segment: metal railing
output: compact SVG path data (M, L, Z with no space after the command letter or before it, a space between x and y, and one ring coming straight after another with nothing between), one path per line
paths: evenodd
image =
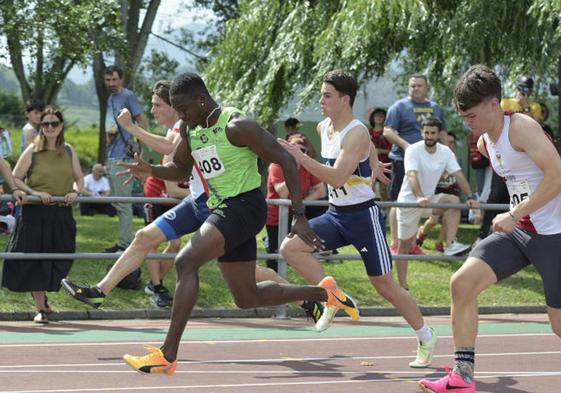
M68 253L28 253L0 252L0 259L45 259L71 259L82 260L117 259L122 253L98 253L90 252ZM171 205L178 204L181 200L173 198L127 197L89 197L81 196L76 199L76 203L80 202L91 203L149 203ZM289 222L289 207L292 203L287 199L267 199L267 204L279 206L278 242L279 246L288 234ZM399 254L391 256L393 260L412 260L423 261L446 260L464 260L465 256L427 255L417 255ZM279 253L263 253L257 255L257 260L276 259L278 263L278 273L282 278L287 278L287 264L281 257ZM361 260L361 256L357 254L315 255L319 260ZM377 205L382 208L398 207L413 208L420 206L416 203L402 203L386 201L376 201ZM480 210L508 210L509 204L480 204ZM466 209L467 205L460 203L454 204L432 203L429 208L449 208ZM146 259L174 259L177 253L149 253ZM287 318L286 305L276 307L275 317L282 319ZM329 206L328 201L324 200L304 201L305 206ZM0 196L0 201L6 201L13 200L12 195L4 194ZM27 196L29 202L40 202L40 198L35 196ZM59 203L64 202L64 197L56 196L52 198L54 202Z

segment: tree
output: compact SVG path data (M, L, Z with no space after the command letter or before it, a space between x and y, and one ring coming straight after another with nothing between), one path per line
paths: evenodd
M384 74L395 60L405 75L413 71L427 73L440 102L450 102L453 83L470 64L483 63L495 67L503 78L514 77L522 72L540 76L540 81L557 75L557 59L561 56L560 4L558 0L522 0L495 2L480 0L339 0L323 1L287 0L283 1L269 0L258 1L241 0L238 17L228 20L223 37L213 49L205 77L212 91L229 104L241 106L257 115L264 123L276 118L278 112L296 92L300 92L300 107L317 95L323 75L333 68L344 68L361 80Z
M12 68L18 81L23 102L33 97L47 104L54 103L65 79L74 65L84 63L93 46L100 47L101 44L92 40L92 30L104 29L114 16L114 8L112 0L0 0L0 32L4 34L7 42L7 53L0 53L1 56L9 56ZM25 64L28 58L30 63Z
M132 89L146 46L161 0L151 0L147 1L137 0L119 0L119 21L113 25L113 35L109 34L100 39L114 40L115 37L120 37L121 42L117 43L113 48L112 54L115 60L115 64L120 66L124 72L124 86ZM103 71L106 67L104 56L105 48L101 47L93 53L93 71L100 112L100 125L98 162L105 162L105 147L106 143L105 122L107 111L107 93L103 80ZM143 11L145 15L139 28L140 16Z
M172 80L175 76L175 71L179 65L178 61L171 59L164 53L156 50L152 50L150 55L141 65L136 76L135 83L137 94L141 99L141 100L147 104L151 102L153 84L159 80Z

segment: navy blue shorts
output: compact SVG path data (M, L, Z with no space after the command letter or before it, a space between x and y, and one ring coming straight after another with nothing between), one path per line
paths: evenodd
M322 215L311 220L309 225L315 233L325 241L326 250L334 249L351 244L355 247L362 257L368 276L381 276L392 271L392 261L385 235L385 220L378 207L373 200L356 205L348 206L336 206L330 205L329 209Z
M164 213L157 218L154 223L164 234L168 241L176 239L186 234L194 232L199 229L202 224L210 214L206 203L207 199L207 195L203 194L195 200L190 196L183 199L180 203Z

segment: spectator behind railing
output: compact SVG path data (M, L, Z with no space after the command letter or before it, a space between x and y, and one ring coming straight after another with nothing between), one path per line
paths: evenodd
M29 100L26 104L25 111L25 115L27 122L22 129L21 141L20 148L20 155L27 148L40 133L40 125L39 127L40 118L45 107L43 103L37 100Z
M23 205L7 249L8 252L32 253L75 253L76 228L71 205L75 200L83 187L83 176L76 152L71 146L65 143L64 134L64 121L62 113L57 108L47 107L40 118L41 131L35 142L28 146L16 164L14 174L16 186L31 195L38 196L42 202ZM39 323L48 323L47 315L52 312L47 300L46 291L59 291L61 279L67 275L74 260L43 259L39 260L14 260L6 259L3 268L2 286L16 292L30 292L35 302L38 312L33 321ZM65 203L53 203L53 196L64 195ZM73 189L73 182L77 184L78 190Z
M325 184L320 180L314 176L306 169L302 166L299 166L298 172L300 180L300 188L304 200L316 200L324 198L327 194ZM289 197L289 191L285 181L283 170L279 164L271 164L269 168L267 183L267 199L285 199ZM273 205L267 205L267 224L266 222L267 236L266 249L268 253L278 253L278 244L279 206ZM287 139L291 143L299 146L302 152L309 154L309 143L303 135L299 134L294 134ZM277 271L278 269L276 259L267 260L267 267Z
M369 128L369 132L372 143L375 145L378 155L378 160L386 164L390 162L388 155L393 145L385 138L383 134L385 118L386 118L386 110L382 108L373 108L369 116L369 121L371 128ZM389 196L389 186L381 183L378 179L373 184L376 195L380 200L388 200Z
M122 169L116 163L122 160L132 160L134 147L134 137L124 128L117 123L117 117L124 108L129 110L135 123L144 129L148 128L142 108L135 94L131 90L124 88L123 71L117 66L109 66L104 71L104 83L109 94L107 102L106 130L107 134L107 176L109 180L113 196L131 196L133 191L132 183L124 183L122 179L115 175ZM112 253L124 250L131 243L133 236L132 220L133 216L133 208L131 204L123 203L113 203L117 211L119 223L119 238L116 244L103 251Z
M422 140L421 131L421 124L424 119L431 117L439 119L442 125L441 130L446 131L447 129L442 110L439 105L427 99L429 86L426 76L421 74L415 74L410 77L408 87L408 97L399 100L390 106L385 122L384 137L393 144L389 157L392 163L392 176L390 188L390 201L396 201L404 178L404 151L412 144ZM389 219L391 239L390 251L395 255L398 248L396 208L390 208ZM423 253L413 241L411 253Z
M298 136L305 138L308 146L308 155L313 158L316 158L316 152L313 144L309 141L305 135L301 130L301 123L297 118L291 117L284 121L284 127L286 135L286 140L291 140L289 139L293 137Z
M470 246L462 244L456 241L456 236L460 219L460 210L452 208L429 208L432 203L459 203L460 199L455 195L442 193L436 194L437 185L444 173L454 176L459 186L467 197L467 203L469 207L479 207L475 195L471 191L470 187L453 152L447 147L437 142L442 130L440 121L435 118L427 118L422 123L422 130L423 140L410 145L405 152L404 163L405 177L397 201L403 203L418 203L419 207L411 208L397 208L398 237L399 241L398 254L408 254L411 248L411 244L415 241L420 218L430 216L431 214L442 215L447 227L446 240L447 245L444 249L444 254L449 256L458 255L468 250ZM399 282L403 288L408 289L407 278L408 260L398 260L396 263Z
M105 169L102 164L96 163L92 169L92 173L85 176L83 194L84 196L101 197L110 196L111 191L108 179L105 176ZM109 203L94 203L80 202L80 211L82 216L90 216L96 214L94 213L106 214L113 218L116 214L116 209Z
M416 242L421 247L431 229L441 221L441 227L439 233L438 239L434 246L435 250L440 252L444 252L444 245L447 233L447 223L442 216L436 214L432 214L419 229L417 233ZM453 195L459 198L460 196L460 189L455 177L445 172L440 179L437 185L435 193L436 195L445 194ZM448 147L455 154L455 134L451 132L442 133L441 131L438 140L439 143Z

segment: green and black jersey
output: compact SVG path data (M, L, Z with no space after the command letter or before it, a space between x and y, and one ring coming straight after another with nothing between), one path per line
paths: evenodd
M234 197L240 194L261 187L261 177L258 171L257 162L257 155L247 147L238 147L231 144L228 139L225 131L232 114L239 113L243 115L242 111L232 107L225 107L222 111L216 124L208 128L198 127L188 131L189 142L194 160L201 172L208 186L209 196L207 204L210 209L215 209L226 199Z

